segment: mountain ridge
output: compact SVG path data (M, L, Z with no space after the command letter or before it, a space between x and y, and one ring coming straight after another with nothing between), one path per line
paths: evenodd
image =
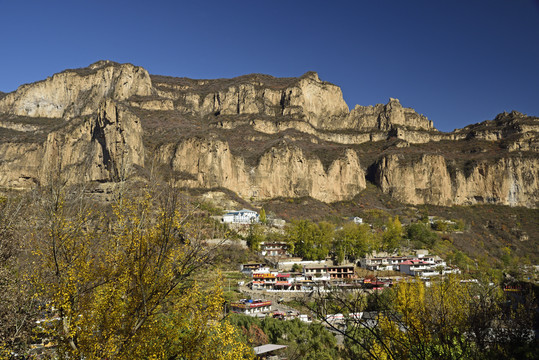
M158 164L163 176L178 176L177 185L193 188L227 188L245 199L263 199L308 196L327 202L351 199L371 181L391 197L408 204L462 205L486 203L536 207L539 199L539 156L539 118L515 112L499 114L496 118L449 132L438 131L430 120L391 97L387 104L348 107L338 86L320 80L316 72L308 72L297 78L276 78L269 75L251 74L229 79L193 79L151 75L141 67L107 61L99 61L86 68L67 70L35 83L23 85L13 92L0 95L0 161L0 186L20 188L46 183L46 173L57 167L71 183L85 182L112 183L125 178L143 180L145 166Z

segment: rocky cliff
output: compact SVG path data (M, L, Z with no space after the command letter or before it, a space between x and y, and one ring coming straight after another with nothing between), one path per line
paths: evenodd
M143 68L101 60L85 69L67 70L42 81L25 85L10 94L0 94L0 187L26 188L49 182L52 177L59 176L72 183L87 182L107 183L135 177L140 180L159 169L158 173L186 187L207 189L226 188L246 199L308 196L327 202L351 199L365 188L367 180L373 183L383 191L405 203L443 205L489 203L536 207L539 199L539 119L516 112L502 113L494 119L446 133L437 131L430 120L411 109L403 107L397 99L373 106L356 106L350 112L339 87L319 79L317 73L309 72L298 78L279 78L258 74L247 75L232 79L200 80L150 75Z
M134 95L150 95L152 91L151 80L146 70L129 64L122 65L108 61L100 61L84 69L68 70L41 81L35 83L20 86L16 91L6 95L0 101L0 113L6 113L23 116L53 118L64 118L69 119L77 116L95 113L100 102L107 98L115 100L124 100Z

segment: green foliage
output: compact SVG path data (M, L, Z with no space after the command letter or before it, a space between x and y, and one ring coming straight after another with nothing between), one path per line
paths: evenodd
M271 242L286 242L286 236L283 234L278 232L274 232L270 231L271 232L266 233L266 241Z
M211 215L222 215L223 213L223 209L214 205L212 202L206 201L202 201L204 202L199 203L199 208L204 211L206 211Z
M435 221L433 225L432 226L436 231L445 232L463 231L465 228L465 224L463 220L459 219L460 220L439 220Z
M335 337L323 326L317 323L307 324L296 319L288 321L284 321L271 318L265 318L262 320L247 316L235 314L228 316L229 322L240 329L244 335L244 341L253 345L257 344L257 340L266 338L269 343L287 345L283 355L290 359L302 359L325 360L340 359L340 357ZM256 331L256 329L262 330L262 334Z
M465 269L471 264L473 264L473 261L465 254L462 251L456 250L453 253L448 256L447 257L447 261L461 269Z
M265 241L266 237L264 233L264 229L262 225L258 224L251 224L249 228L249 233L246 239L247 244L250 249L254 251L259 251L260 249L260 244Z
M302 266L296 263L294 263L291 270L293 271L291 272L301 272L302 270Z
M368 225L364 224L346 223L341 229L336 231L334 245L334 252L339 263L340 263L346 259L354 260L366 254L370 249L370 245L372 244L373 236Z
M383 234L382 239L382 248L386 251L391 252L396 250L400 245L402 238L402 226L398 216L393 219L389 218L386 223L386 229Z
M383 210L377 209L369 209L371 210L367 210L363 213L363 217L364 221L370 224L377 228L381 228L386 222L386 221L390 215L389 213Z
M414 246L419 248L423 247L432 248L439 236L434 232L430 230L429 226L423 223L413 223L408 226L406 230L408 238L412 241Z
M267 218L266 213L264 209L265 208L262 208L259 215L259 219L262 224L266 224L267 222Z
M334 226L332 224L325 222L321 222L316 224L308 220L300 220L298 221L293 221L286 229L287 240L290 246L290 251L294 253L294 255L299 256L308 260L323 260L328 256L333 239Z

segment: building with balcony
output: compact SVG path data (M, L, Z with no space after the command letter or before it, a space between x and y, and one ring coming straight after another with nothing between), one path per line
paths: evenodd
M243 299L239 301L231 304L231 311L237 313L249 315L255 315L259 313L267 312L271 311L272 302L267 300L260 300L262 299L252 300Z

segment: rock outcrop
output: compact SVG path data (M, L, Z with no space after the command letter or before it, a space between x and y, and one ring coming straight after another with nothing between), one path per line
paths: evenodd
M447 163L445 158L440 155L424 155L416 159L411 160L401 155L389 155L380 160L376 167L376 183L384 191L397 199L406 203L417 204L431 204L447 206L456 205L469 205L485 203L518 206L536 207L539 196L539 158L535 157L526 158L518 157L466 163L462 168L456 168Z
M120 101L135 95L151 95L152 91L151 81L149 75L145 69L128 64L119 64L108 61L101 61L90 65L87 69L67 70L37 83L22 85L15 91L3 97L0 101L0 113L6 113L23 116L53 118L72 118L76 116L91 114L95 112L100 102L107 98Z
M424 116L416 113L414 109L402 107L398 99L390 98L387 104L378 104L375 106L364 106L356 105L347 117L338 122L328 123L327 129L332 130L353 129L365 131L379 130L383 131L387 131L398 128L402 128L412 130L428 131L435 130L433 123Z
M536 207L539 200L539 119L516 112L502 113L494 119L446 133L437 131L430 120L411 109L403 107L397 99L373 106L357 106L349 112L339 87L319 79L317 73L309 72L298 78L279 78L258 74L247 75L232 79L198 80L150 75L143 68L101 60L85 69L67 70L37 83L24 85L10 94L0 93L0 187L26 188L50 182L52 177L60 175L71 184L89 181L101 183L113 182L136 175L143 180L147 164L182 186L207 189L226 188L246 199L307 196L327 202L351 199L365 188L367 179L398 200L413 204L462 205L486 203Z
M305 119L308 123L317 128L330 119L346 116L348 112L348 107L343 99L341 90L337 86L320 80L316 72L309 72L296 79L277 79L270 76L257 74L240 77L236 81L216 80L202 80L196 81L185 79L178 79L154 76L153 80L159 96L174 101L175 108L183 113L192 114L203 117L209 115L243 115L282 116Z
M58 130L50 132L43 142L27 142L7 141L0 143L0 186L15 188L27 188L37 184L45 185L58 177L69 183L77 183L89 181L113 181L126 176L134 166L144 167L144 148L142 140L142 130L139 119L122 106L111 100L107 100L100 103L96 116L73 119L66 126Z
M173 171L180 173L183 178L177 181L183 186L199 188L210 188L224 187L233 191L245 198L266 199L276 197L295 197L310 196L318 200L330 202L344 200L350 198L350 194L356 194L365 188L365 174L356 153L351 150L347 151L342 158L335 159L326 171L320 159L308 156L300 149L282 142L264 152L256 166L249 166L241 156L234 155L226 142L214 140L190 139L175 145L165 145L158 150L157 158L160 163L170 163Z

